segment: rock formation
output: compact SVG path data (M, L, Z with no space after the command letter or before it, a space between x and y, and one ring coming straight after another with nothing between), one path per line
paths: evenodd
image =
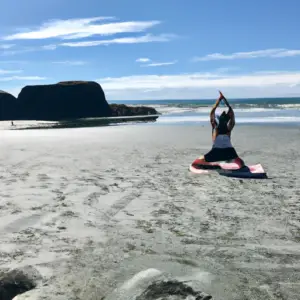
M104 92L98 83L90 81L66 81L55 84L26 86L22 89L17 99L13 96L0 90L0 121L7 120L25 120L48 121L65 121L90 118L115 117L149 116L147 117L141 117L141 121L149 121L156 120L158 116L150 116L159 114L154 108L142 106L129 106L122 104L113 104L109 105L106 100ZM129 121L124 119L122 122Z
M122 104L112 104L110 105L112 112L112 116L131 116L150 115L155 115L159 114L154 108L145 106L129 106Z
M17 100L14 96L10 94L0 90L0 120L13 120L16 118L16 114Z
M95 82L83 81L67 81L55 84L45 85L27 86L22 89L18 97L18 119L29 120L62 120L95 117L106 117L111 116L111 110L105 98L104 92L99 84Z

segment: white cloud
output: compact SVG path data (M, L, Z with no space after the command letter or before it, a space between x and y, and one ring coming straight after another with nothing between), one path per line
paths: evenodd
M153 67L166 66L176 64L178 62L177 60L169 62L155 62L148 58L140 58L135 61L138 62L143 63L139 66L144 67ZM144 63L149 63L147 64Z
M300 81L300 72L288 72L270 73L266 72L265 74L257 73L233 75L227 75L216 73L200 73L169 75L151 75L131 76L112 78L102 78L97 80L101 85L108 96L117 99L126 99L135 98L145 99L145 91L149 92L146 98L151 98L165 99L171 96L183 99L188 97L188 94L198 98L202 96L204 90L206 94L213 96L218 89L229 90L234 93L239 92L238 96L250 97L247 92L257 96L264 96L267 94L274 96L279 93L290 93L292 87L299 87Z
M0 55L5 56L14 55L29 52L47 50L49 51L57 49L57 47L61 46L66 47L84 47L103 46L107 46L111 44L136 44L140 43L163 42L167 42L176 37L175 35L171 34L166 34L156 35L148 34L143 36L131 37L127 37L119 38L104 40L82 41L78 42L67 42L55 45L56 44L52 44L34 47L26 47L14 50L7 50L0 53Z
M8 50L1 52L0 56L1 55L2 56L12 56L17 54L29 52L33 51L34 50L30 49L25 48L27 49L13 50Z
M15 44L0 44L0 49L9 49L15 46Z
M271 85L284 84L289 84L300 83L300 72L288 72L284 73L276 73L263 75L254 73L242 75L224 75L207 73L203 74L199 73L174 75L152 75L132 76L116 78L105 78L99 80L106 89L118 89L129 88L136 89L145 88L149 89L174 88L192 88L211 87L215 88L222 87L238 87L236 86L250 87Z
M48 79L46 77L34 76L13 76L11 77L0 77L0 81L13 81L17 80L20 81L18 80L27 81L39 81Z
M287 50L286 48L286 50L279 52L276 54L275 53L273 57L286 57L299 56L300 54L300 50Z
M0 61L0 64L25 64L29 63L27 61L13 60L6 60L4 61Z
M200 57L196 57L192 60L195 61L201 61L222 60L227 60L244 59L263 58L261 57L275 58L286 57L299 56L300 54L300 50L290 50L282 48L278 48L280 49L268 49L255 51L247 52L237 52L230 54L215 53L206 55L207 56Z
M296 72L284 71L277 72L271 71L262 71L253 73L229 75L222 73L189 73L168 75L147 75L129 76L110 78L101 78L96 80L101 84L108 99L113 100L138 99L136 100L153 99L200 99L215 98L218 94L220 88L229 98L266 97L293 96L300 96L300 71ZM25 80L31 81L45 80L45 77L33 76L14 76L12 77L0 78L0 81L12 81ZM15 87L8 87L2 86L3 89L17 95L21 88Z
M177 63L177 61L173 61L169 62L155 62L143 65L140 66L142 67L155 67L164 66L173 65Z
M228 66L230 67L221 67L216 69L215 72L220 73L227 73L231 71L236 71L241 69L238 67L234 67Z
M61 46L74 47L87 47L104 45L117 44L133 44L140 43L161 42L165 42L170 41L170 39L174 36L172 35L158 35L156 36L154 35L149 34L147 35L136 37L128 37L118 38L107 40L88 41L64 43L60 44Z
M114 19L113 17L96 17L94 18L68 19L66 20L52 20L45 23L35 30L31 30L29 29L23 32L18 33L6 36L2 39L7 40L30 39L47 39L51 38L74 39L84 38L96 35L112 35L120 33L133 32L140 32L159 24L160 22L155 20L149 21L140 21L118 22L99 24L96 22Z
M135 61L137 62L142 62L143 63L152 61L148 58L140 58Z
M57 45L51 44L49 45L45 45L41 47L41 49L48 50L55 50L57 47Z
M71 65L69 66L81 66L87 64L87 62L83 61L55 61L57 62L51 62L54 64Z
M0 75L7 74L16 74L21 73L24 71L22 70L6 70L0 69Z
M7 50L0 53L0 55L5 56L11 56L13 55L25 53L38 51L47 50L54 50L56 49L56 45L48 45L44 46L30 47L25 47L14 50Z

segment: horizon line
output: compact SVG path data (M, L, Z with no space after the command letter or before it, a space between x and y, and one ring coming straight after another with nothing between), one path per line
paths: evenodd
M177 99L169 99L165 98L167 99L142 99L136 100L132 99L114 100L110 100L106 99L107 102L118 101L141 101L139 102L148 101L214 101L218 98L204 98L206 99L195 98L185 99L187 98ZM260 99L300 99L300 95L298 96L282 96L270 97L272 96L264 97L247 97L229 98L230 100L231 101L245 100L249 99L251 100Z

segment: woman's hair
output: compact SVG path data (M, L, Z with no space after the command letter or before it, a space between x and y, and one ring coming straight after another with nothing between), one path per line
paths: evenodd
M230 117L224 110L220 116L219 115L218 122L218 126L217 126L219 130L226 130L227 132L227 123L229 122L230 118Z
M225 123L227 124L230 119L230 118L229 114L224 111L223 111L219 118L219 124L221 123Z

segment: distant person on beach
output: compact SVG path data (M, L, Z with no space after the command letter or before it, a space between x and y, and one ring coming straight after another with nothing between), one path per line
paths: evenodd
M14 126L14 124L12 120L11 122L11 126Z
M211 151L204 155L205 162L209 162L224 161L233 160L237 163L242 167L244 166L244 162L238 156L236 152L231 143L231 133L235 125L235 116L234 112L232 108L222 93L220 91L220 96L217 100L212 109L210 113L210 120L212 127L212 137L213 145ZM223 111L220 116L216 115L216 110L222 99L228 108L228 111Z

